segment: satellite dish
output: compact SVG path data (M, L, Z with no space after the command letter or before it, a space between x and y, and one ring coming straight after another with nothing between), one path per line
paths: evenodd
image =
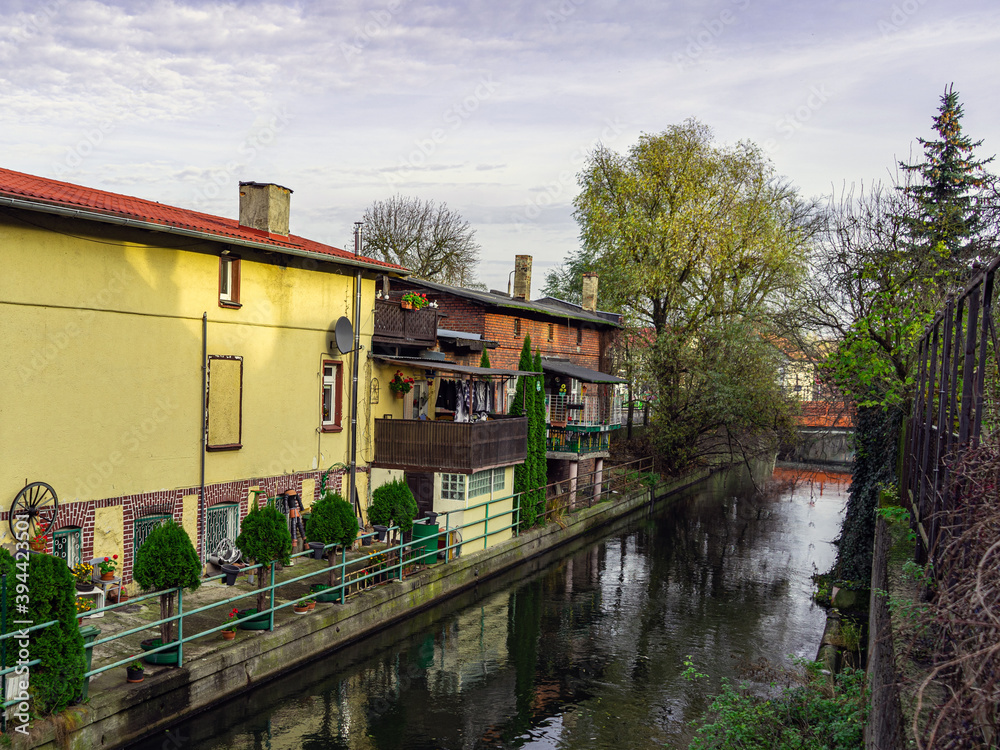
M334 335L334 342L340 353L347 354L353 352L353 329L350 321L346 316L341 316L335 324Z

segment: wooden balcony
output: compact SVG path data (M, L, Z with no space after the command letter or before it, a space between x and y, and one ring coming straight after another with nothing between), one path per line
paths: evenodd
M437 324L437 309L426 307L419 310L403 310L398 300L375 299L373 342L399 345L432 347L436 344Z
M373 467L405 470L470 474L478 471L521 463L525 460L527 447L527 420L523 417L514 418L498 416L487 421L473 422L461 422L418 420L376 419L375 424Z

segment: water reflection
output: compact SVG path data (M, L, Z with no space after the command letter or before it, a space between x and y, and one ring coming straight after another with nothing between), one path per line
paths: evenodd
M535 564L536 572L520 570L344 651L332 655L198 717L175 730L172 745L206 748L305 748L311 750L381 750L435 748L624 748L685 747L691 734L690 722L702 713L722 676L736 676L738 665L763 658L786 663L789 656L814 657L825 614L810 601L811 573L829 568L846 492L846 476L777 470L781 491L757 495L748 481L720 475L695 492L652 515L633 519L606 537L581 543L578 551ZM694 684L681 678L683 659L690 654L709 680ZM136 746L160 749L166 734Z

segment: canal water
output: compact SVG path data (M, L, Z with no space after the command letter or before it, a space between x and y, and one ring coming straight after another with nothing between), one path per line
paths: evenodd
M409 750L501 748L634 750L644 748L686 748L693 731L691 724L707 707L723 676L736 680L762 658L775 666L788 666L794 657L815 658L826 613L811 602L811 574L829 569L847 492L848 475L778 468L762 495L747 476L717 475L693 491L511 573L480 585L477 589L217 707L132 747L143 748L358 750ZM706 679L692 682L681 677L688 655Z

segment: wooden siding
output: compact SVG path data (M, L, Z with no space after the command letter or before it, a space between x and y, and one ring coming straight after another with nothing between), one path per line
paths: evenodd
M522 417L514 418L494 418L484 422L461 422L418 420L376 419L374 435L374 459L371 464L375 467L469 474L486 469L522 463L525 459L527 447L527 419Z

